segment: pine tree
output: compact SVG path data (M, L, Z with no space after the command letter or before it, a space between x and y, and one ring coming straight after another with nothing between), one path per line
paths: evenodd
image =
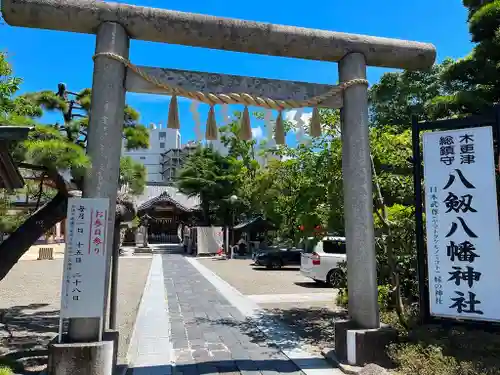
M475 45L472 51L466 56L449 65L440 78L450 94L436 97L432 101L429 106L436 117L449 117L455 114L472 114L481 112L500 100L500 73L499 69L500 63L500 0L463 0L463 4L468 10L468 23L472 41Z
M90 162L86 153L88 122L91 103L91 89L85 89L78 92L69 92L63 84L59 84L57 91L43 91L15 96L23 80L14 76L4 54L0 54L0 125L30 125L34 127L27 140L19 143L13 147L12 153L19 167L36 172L40 178L41 184L56 191L52 198L31 215L4 241L0 245L0 281L4 277L21 257L38 238L66 217L67 204L69 196L68 182L61 175L61 171L69 172L72 185L79 190L83 190L83 179ZM123 135L127 149L134 149L148 147L149 135L147 128L139 124L139 113L127 105L124 112L124 128ZM120 165L120 183L129 185L133 193L139 193L144 189L146 175L144 166L135 162L129 158L122 158ZM41 124L36 121L47 111L59 113L62 120L54 124Z

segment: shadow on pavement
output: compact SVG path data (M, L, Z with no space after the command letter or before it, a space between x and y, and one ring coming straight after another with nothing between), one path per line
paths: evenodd
M322 348L334 346L334 321L347 318L347 312L341 310L335 311L327 308L315 307L301 308L297 307L286 309L279 308L265 309L270 317L281 322L294 331L306 344L317 347L321 350Z
M34 303L23 306L14 306L0 310L0 325L1 350L7 351L14 350L29 350L40 346L49 335L52 337L57 334L59 323L59 310L43 311L37 311L49 305L42 303Z
M313 289L325 289L329 287L325 284L311 281L312 282L294 282L295 285L306 288Z
M57 333L59 325L59 310L41 310L50 305L43 303L34 303L28 305L18 306L14 306L0 310L0 361L10 365L17 371L24 368L25 373L37 372L38 368L42 367L46 364L47 348L48 343Z
M274 272L279 271L300 271L300 268L296 267L287 267L287 266L277 269L267 268L263 266L262 267L256 266L253 267L253 270L260 271Z
M334 311L324 308L299 308L285 309L273 308L265 311L252 318L247 318L243 320L239 320L228 318L215 319L197 318L196 321L200 324L206 323L216 326L228 326L237 328L243 333L248 336L253 343L268 345L273 347L277 347L283 350L296 350L301 348L305 345L309 345L313 347L317 347L317 354L323 347L333 347L334 339L334 321L340 319L346 318L346 312L342 311Z
M132 367L126 375L158 375L177 374L189 375L225 373L269 371L292 374L290 373L298 374L300 370L299 367L303 369L313 369L318 367L314 358L302 358L294 359L293 362L287 359L252 360L250 357L246 359L232 359L222 360L204 361L194 364L187 364L165 365L138 367Z

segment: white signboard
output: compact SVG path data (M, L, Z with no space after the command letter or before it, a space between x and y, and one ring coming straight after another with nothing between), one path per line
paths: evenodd
M61 299L61 318L102 317L104 306L104 299L106 264L107 223L109 215L109 198L70 198L68 202L68 209L66 231L66 249L64 259L64 264Z
M491 127L479 127L468 129L427 133L423 135L425 200L427 235L427 246L430 301L430 312L432 316L490 321L500 321L500 300L497 296L500 283L500 243L492 131Z

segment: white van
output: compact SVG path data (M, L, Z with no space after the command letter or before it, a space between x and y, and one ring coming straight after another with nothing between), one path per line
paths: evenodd
M314 245L313 238L309 238L303 245L304 250L301 256L301 266L300 268L301 274L318 282L326 283L333 287L338 287L342 276L342 272L339 268L339 264L346 261L346 242L344 237L326 236Z

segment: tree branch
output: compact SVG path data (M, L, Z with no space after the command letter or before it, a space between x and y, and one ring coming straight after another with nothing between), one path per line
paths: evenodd
M55 186L59 192L67 196L68 196L68 191L66 183L61 175L54 169L48 168L44 166L35 165L28 163L21 162L16 165L20 168L29 169L35 171L40 171L45 172L48 178L49 178L54 182Z
M38 210L43 193L43 184L44 182L45 174L43 174L40 181L38 194L36 206L35 210Z

